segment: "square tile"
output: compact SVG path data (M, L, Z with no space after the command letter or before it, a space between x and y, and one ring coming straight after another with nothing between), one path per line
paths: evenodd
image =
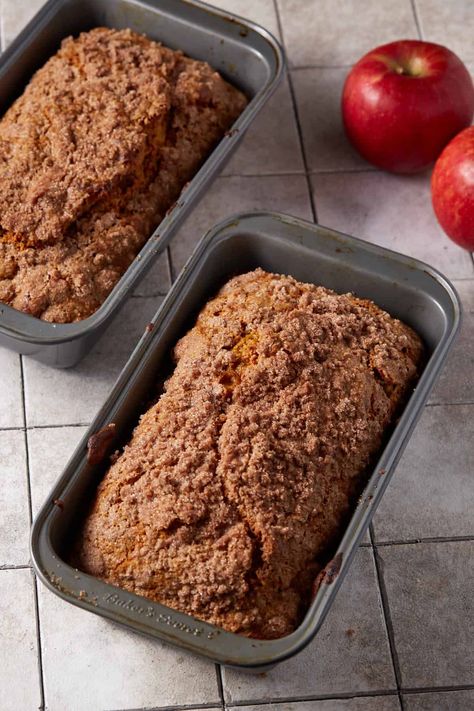
M23 431L17 430L0 431L0 508L1 514L0 537L0 566L24 565L28 564L29 558L28 540L30 523L27 478L27 469L24 436Z
M223 171L223 175L256 175L305 172L300 146L295 115L287 77L282 83L245 134L239 147Z
M474 49L472 39L474 23L474 4L465 0L452 0L448 3L443 0L415 0L422 32L423 39L445 45L459 56L463 62L474 62Z
M417 38L417 30L410 0L404 0L394 3L389 0L346 0L336 4L331 0L277 0L283 29L283 37L291 66L318 66L351 65L375 46L389 42L398 37L409 38Z
M65 602L41 585L39 589L39 603L46 706L49 711L100 711L176 705L220 704L215 665L129 631L98 616L94 615Z
M40 684L38 672L34 594L34 582L31 570L0 570L0 629L1 649L0 682L2 711L20 711L40 708L41 702Z
M378 548L388 597L395 644L401 672L402 688L461 685L473 684L472 661L474 654L474 638L472 634L474 619L474 603L472 593L474 586L474 541L459 541L413 544Z
M454 285L460 297L463 308L463 314L460 332L438 380L435 388L430 397L431 403L474 402L474 279L464 281L455 281Z
M27 419L28 426L74 424L86 424L91 421L104 401L112 386L151 319L162 301L161 297L153 298L131 298L115 318L110 327L93 349L78 365L70 369L58 370L28 358L24 358L25 388Z
M471 278L474 274L474 269L470 254L453 243L443 232L437 223L431 204L429 178L427 174L412 176L399 176L378 172L327 174L312 175L312 180L318 220L321 224L356 236L422 260L437 268L450 278Z
M459 691L453 691L413 694L407 694L403 695L404 707L405 711L445 711L468 711L474 709L474 690L461 690Z
M295 175L291 176L262 176L258 177L238 176L218 178L212 187L192 213L171 243L171 258L174 277L181 270L201 237L218 222L238 212L249 212L255 210L274 210L287 213L310 220L312 219L310 202L305 175Z
M472 484L472 473L474 469L474 449L466 444L474 438L474 405L426 407L423 414L395 472L388 489L378 508L374 521L375 536L377 541L392 541L424 538L466 536L474 535L474 488Z
M1 37L2 49L4 50L45 3L47 0L28 0L28 2L18 2L18 0L1 0L0 10L2 15L1 20Z
M61 474L86 430L85 427L66 427L44 428L32 429L28 431L28 440L31 492L33 517L37 513L40 507L44 502L55 482Z
M313 172L360 169L375 170L352 147L345 135L341 112L341 97L344 84L349 68L311 68L309 69L295 69L292 74L308 169Z
M148 296L165 295L168 291L171 285L171 277L169 265L169 253L167 247L160 255L156 261L139 285L135 289L133 294L137 296Z
M251 675L231 669L223 669L224 690L228 703L268 698L279 699L331 694L361 692L380 689L395 689L395 683L376 577L372 549L360 548L353 562L351 569L323 626L313 642L300 654L263 675Z
M212 5L220 8L228 12L252 21L262 26L274 35L275 37L279 38L279 32L274 0L259 0L256 2L253 0L213 0Z
M397 696L376 696L374 697L356 697L348 699L341 699L301 701L278 703L272 703L264 707L266 711L374 711L400 711L400 705ZM238 706L239 711L262 711L262 705L254 706Z
M20 360L19 355L4 348L0 348L0 366L2 394L0 412L0 428L11 427L23 427L23 415L22 392Z

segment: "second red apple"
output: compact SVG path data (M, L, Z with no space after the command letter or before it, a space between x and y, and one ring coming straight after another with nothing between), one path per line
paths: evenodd
M460 133L450 142L436 162L431 181L433 206L437 217L444 230L453 241L466 249L474 250L474 126L470 126Z
M434 161L451 138L471 123L474 111L474 86L468 70L455 54L441 45L415 40L402 40L378 47L361 58L348 75L343 91L342 102L343 121L349 139L364 158L378 167L392 172L411 173L425 169Z

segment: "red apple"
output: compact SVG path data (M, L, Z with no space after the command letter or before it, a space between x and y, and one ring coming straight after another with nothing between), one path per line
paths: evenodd
M425 169L434 161L451 138L471 123L474 111L474 86L468 70L455 54L441 45L415 40L402 40L378 47L361 58L353 68L346 79L342 97L342 111L345 128L350 141L365 159L384 170L403 173L412 173Z
M437 217L444 230L451 239L462 247L467 249L474 250L474 125L459 133L448 145L436 162L431 181L433 206Z

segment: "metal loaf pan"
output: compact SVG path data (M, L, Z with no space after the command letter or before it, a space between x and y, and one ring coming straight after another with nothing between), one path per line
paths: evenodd
M460 324L460 303L452 286L439 272L420 262L380 247L295 218L277 214L256 213L231 217L210 231L200 242L154 319L152 327L145 332L107 400L38 514L32 530L31 547L34 566L42 581L59 596L83 608L121 623L132 629L166 641L227 665L260 670L298 653L318 632L355 553L359 542L369 524L448 352ZM230 633L108 584L76 570L65 562L69 534L74 531L83 512L82 503L92 495L108 464L93 466L87 462L87 439L109 423L116 423L116 438L109 448L114 449L127 440L150 396L169 369L168 354L175 343L192 324L199 310L228 278L259 266L267 270L293 275L300 280L326 286L342 293L350 291L372 300L413 327L423 337L429 356L420 379L382 452L310 607L298 629L284 638L268 641L250 639Z
M162 251L178 227L232 153L246 129L278 85L284 69L283 53L278 43L269 32L253 23L194 0L49 0L0 58L0 116L22 91L34 72L57 50L62 39L97 26L134 29L172 48L181 49L191 57L207 61L230 82L242 90L249 99L249 104L194 177L183 190L179 198L99 309L89 318L70 324L53 324L45 322L0 303L0 345L30 356L55 367L70 367L85 355L105 329L116 312Z

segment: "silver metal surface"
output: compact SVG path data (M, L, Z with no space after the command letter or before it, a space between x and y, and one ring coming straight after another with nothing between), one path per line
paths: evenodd
M421 262L380 247L292 217L271 213L236 215L217 226L202 239L139 343L105 403L36 518L31 537L32 560L39 577L55 593L78 606L121 623L134 630L169 642L224 664L260 671L295 654L310 642L321 626L421 412L460 325L460 302L453 287L443 275ZM106 468L106 463L92 466L87 461L86 447L89 436L111 422L116 424L116 437L110 446L113 451L126 441L163 377L170 371L169 354L174 344L192 324L199 310L228 278L260 266L266 270L294 275L299 280L323 285L342 293L349 291L372 300L413 327L424 340L428 355L421 377L385 446L354 511L333 558L339 563L321 584L302 623L292 634L278 640L264 641L249 639L233 634L107 584L74 569L65 560L71 536L84 512L83 502L89 500Z
M0 58L0 114L4 111L21 92L33 74L57 50L62 39L97 26L133 29L195 58L207 61L229 81L244 91L249 99L249 104L194 177L182 191L179 197L100 308L89 318L70 324L51 324L0 303L0 345L56 367L69 367L78 362L103 333L114 315L166 246L180 225L235 149L243 134L279 83L284 69L284 59L280 46L270 33L255 24L194 0L49 0Z

